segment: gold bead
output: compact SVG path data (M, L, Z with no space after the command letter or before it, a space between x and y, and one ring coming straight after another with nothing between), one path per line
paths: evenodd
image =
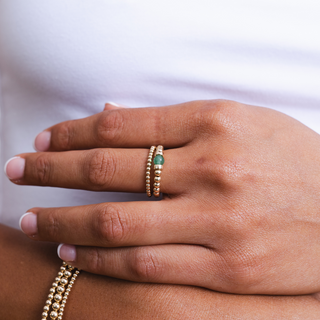
M48 299L52 300L53 298L53 294L51 292L48 296Z
M55 289L53 288L52 288L48 291L52 294L55 293Z
M60 277L56 277L55 280L57 282L58 282L62 279Z
M57 287L57 292L60 294L64 292L65 290L66 289L62 286L58 286L60 287Z
M159 176L157 176L153 179L157 182L161 181L161 177Z
M53 287L57 287L59 285L57 283L53 283L52 286Z
M46 305L46 307L45 305L43 309L46 313L47 312L50 310L50 307Z
M162 170L163 169L163 165L154 165L154 169L157 170Z
M61 277L63 276L63 273L62 272L58 272L58 276Z
M62 316L58 316L57 320L62 320Z
M48 315L48 313L47 312L43 312L42 315L42 317L46 318Z
M158 182L156 182L152 185L155 187L160 187L160 183Z
M155 170L155 172L154 172L156 176L160 176L162 171L160 170Z
M56 294L54 297L54 300L58 302L62 300L62 296L60 294Z
M50 314L50 318L52 319L56 319L58 317L58 313L56 311L52 311Z
M63 265L62 267L61 265L60 270L65 271L66 269Z
M68 278L72 276L72 273L69 271L65 271L64 273L64 277L65 276Z
M154 188L154 192L160 192L160 188Z
M59 310L60 306L59 303L53 303L52 305L52 309L56 311Z
M52 304L51 300L46 300L46 303L44 303L48 306L50 306Z
M61 278L60 282L63 286L64 285L68 284L68 280L65 278Z

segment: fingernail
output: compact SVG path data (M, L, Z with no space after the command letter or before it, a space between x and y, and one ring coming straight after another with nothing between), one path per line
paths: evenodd
M51 140L51 132L49 131L43 131L37 135L34 141L34 150L42 152L42 151L46 151L49 149Z
M60 244L57 249L57 253L60 259L61 259L68 262L72 262L76 260L76 247L72 245L62 244Z
M24 232L26 235L31 236L37 234L37 215L31 212L27 212L21 217L19 222L19 226L22 232Z
M120 105L119 105L114 102L109 102L105 103L108 104L112 105L116 107L120 107Z
M25 163L25 159L18 157L13 157L6 162L4 169L5 173L9 179L14 180L21 179L24 175Z

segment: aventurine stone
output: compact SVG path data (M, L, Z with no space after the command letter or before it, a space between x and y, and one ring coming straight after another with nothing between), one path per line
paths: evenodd
M163 165L164 163L164 159L162 155L156 155L154 159L154 164L157 165Z

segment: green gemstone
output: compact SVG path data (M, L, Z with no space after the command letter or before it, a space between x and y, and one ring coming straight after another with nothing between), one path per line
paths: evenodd
M164 164L164 160L163 156L158 154L158 155L155 156L154 160L154 164L157 165L162 165Z

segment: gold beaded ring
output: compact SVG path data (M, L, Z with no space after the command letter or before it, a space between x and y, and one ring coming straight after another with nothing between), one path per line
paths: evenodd
M49 294L44 307L42 315L42 320L46 320L48 316L52 319L62 320L64 310L69 294L74 283L76 279L80 272L78 269L73 267L65 262L63 264L60 268L58 275L55 279L50 290L49 289ZM67 285L67 289L65 288ZM54 300L54 302L51 301Z
M153 160L154 164L154 182L153 187L154 185L153 192L153 193L155 197L159 197L160 193L160 187L161 175L163 167L164 162L163 151L163 147L162 145L158 145L156 149L155 156Z
M153 155L156 148L155 146L151 146L148 156L147 160L146 175L146 192L149 198L150 197L152 196L151 189L151 170Z

